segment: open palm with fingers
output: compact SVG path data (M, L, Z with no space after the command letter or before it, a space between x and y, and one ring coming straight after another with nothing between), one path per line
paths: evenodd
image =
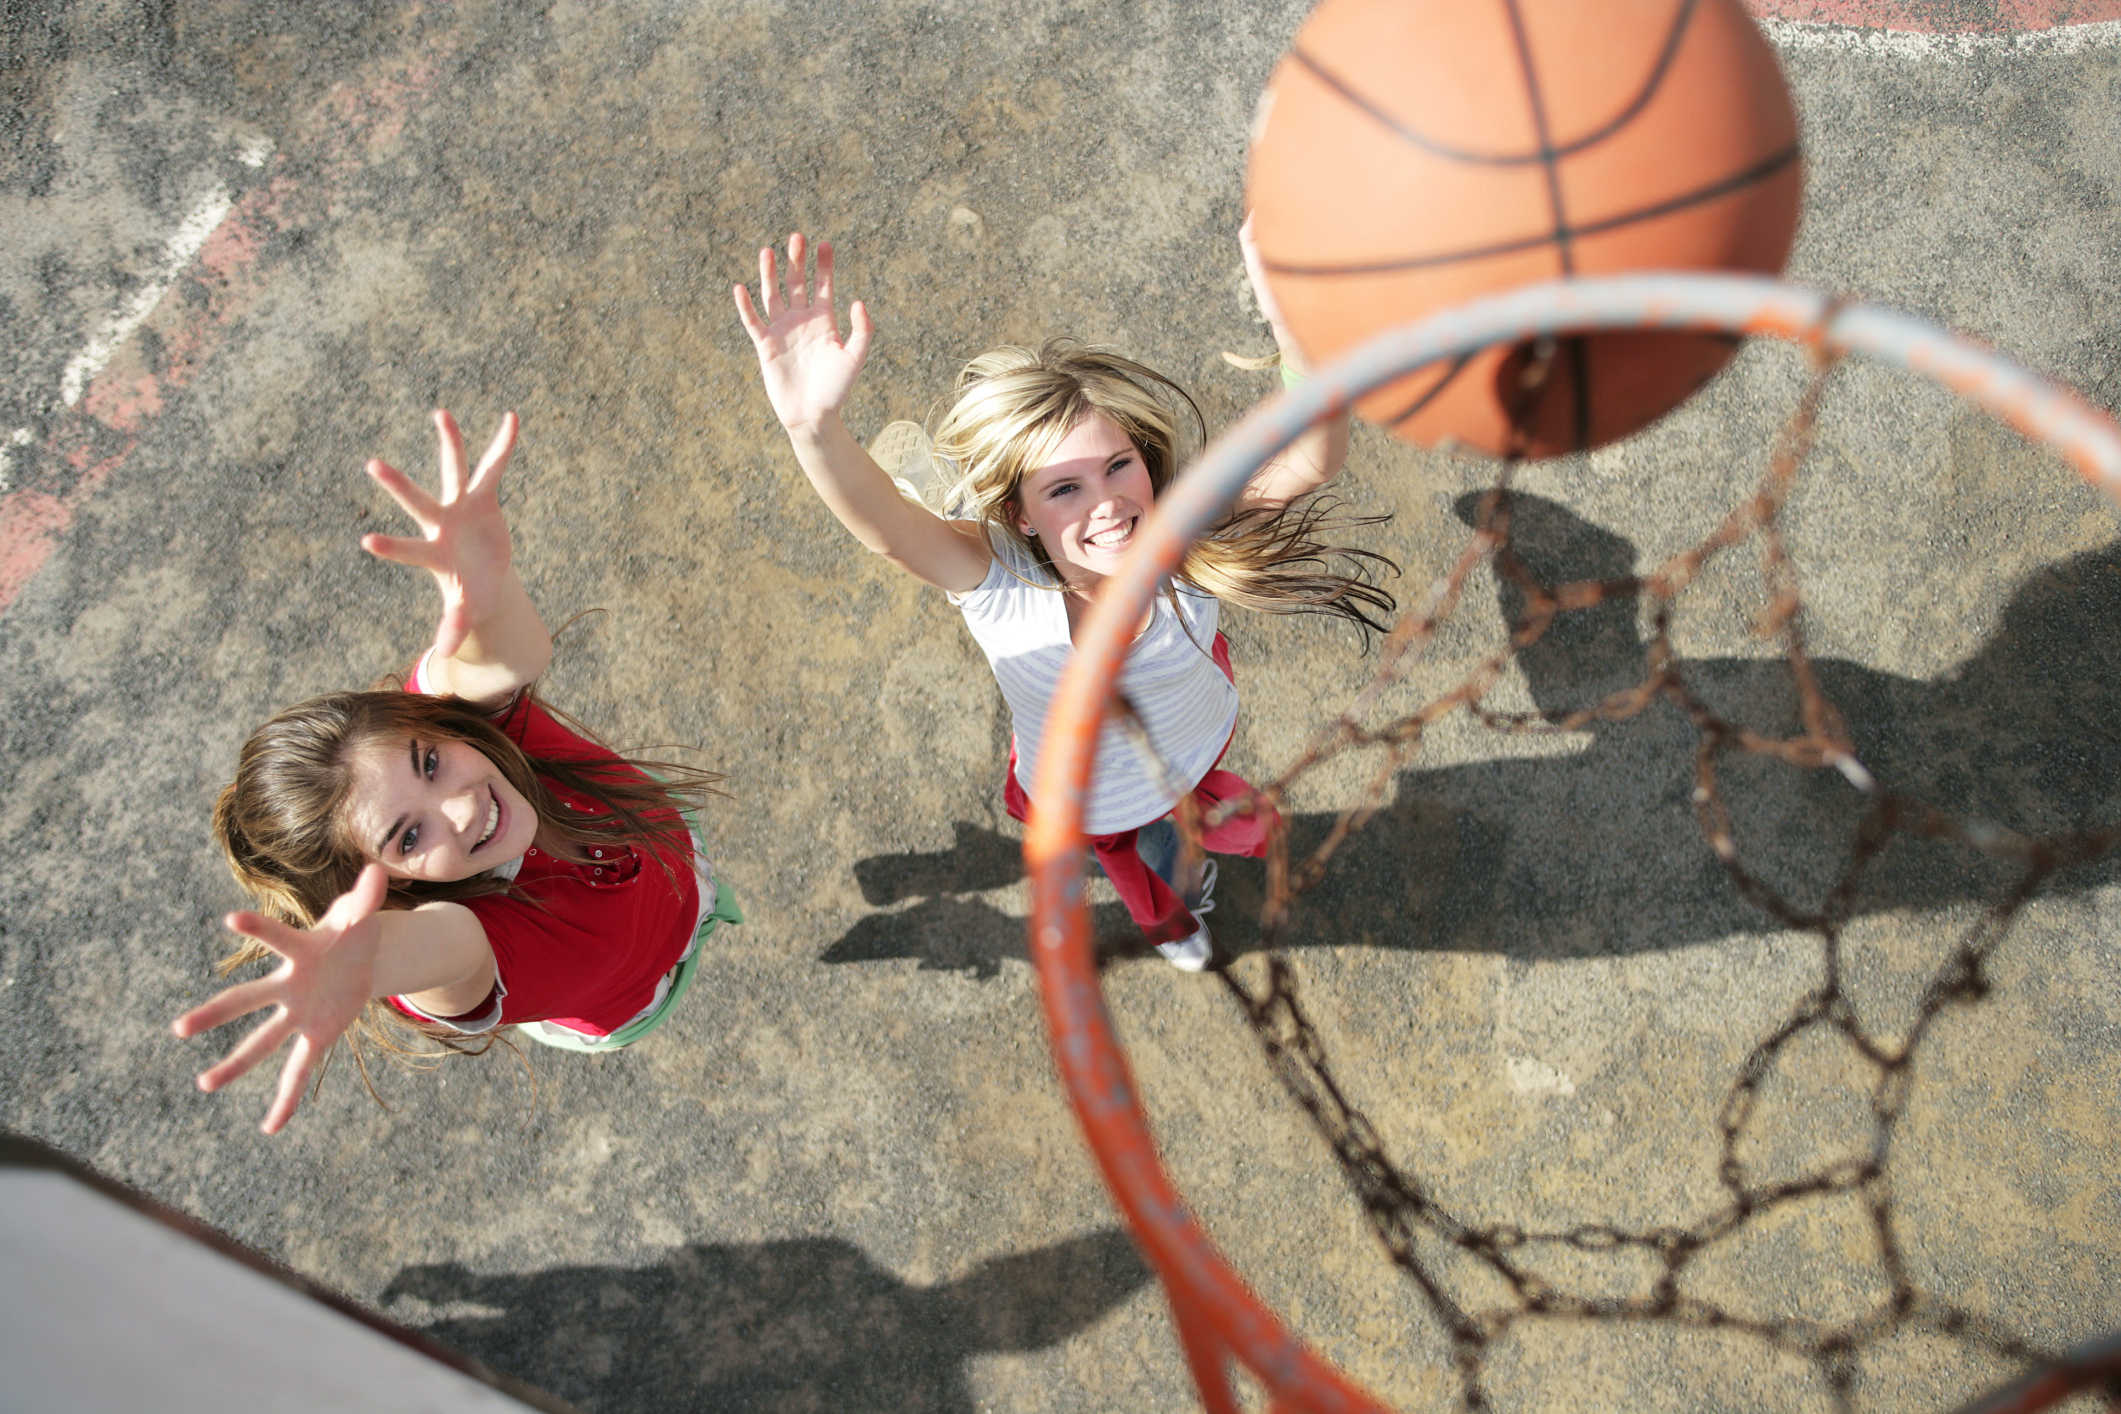
M761 300L756 308L743 284L732 287L738 313L758 356L768 397L782 425L789 429L811 425L842 408L863 366L875 327L863 302L855 301L849 310L850 328L844 341L839 333L833 286L834 257L830 241L817 244L815 292L808 287L805 271L807 244L800 232L789 236L785 291L771 248L760 250Z
M263 944L284 959L270 974L226 989L173 1023L177 1036L190 1037L267 1007L276 1009L221 1060L198 1077L199 1088L210 1093L259 1066L292 1037L293 1045L281 1071L277 1090L261 1128L267 1133L277 1133L293 1114L316 1067L369 1002L381 929L375 914L386 894L387 878L381 865L369 864L350 891L340 896L312 929L299 929L254 912L232 913L225 921L230 930Z
M434 414L440 443L440 497L432 495L382 460L369 461L367 471L417 524L421 535L406 537L372 534L362 537L362 547L377 557L431 572L445 604L435 643L437 658L454 656L472 629L494 614L508 585L512 551L510 534L498 501L498 485L516 440L518 421L513 412L504 414L497 432L474 470L466 474L462 435L450 414L445 409Z

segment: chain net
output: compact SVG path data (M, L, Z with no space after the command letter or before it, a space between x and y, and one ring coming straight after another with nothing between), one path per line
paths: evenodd
M1898 792L1868 769L1806 646L1798 572L1786 545L1783 516L1813 446L1820 405L1835 359L1815 353L1806 388L1775 442L1764 475L1706 538L1642 574L1547 583L1531 569L1512 534L1520 503L1509 458L1470 506L1471 534L1453 563L1394 624L1367 683L1256 796L1222 807L1226 813L1263 800L1282 810L1292 788L1332 760L1375 756L1357 793L1313 848L1295 858L1285 823L1275 831L1267 860L1260 957L1219 971L1279 1083L1329 1147L1378 1242L1446 1334L1464 1408L1490 1409L1488 1361L1498 1341L1527 1322L1654 1323L1737 1334L1810 1365L1838 1408L1852 1408L1857 1362L1868 1347L1906 1332L1938 1337L2013 1367L2045 1370L2042 1388L1984 1408L2034 1408L2087 1389L2121 1410L2115 1349L2069 1357L1921 1286L1907 1262L1894 1188L1894 1138L1908 1112L1918 1060L1940 1017L1991 995L1991 962L2024 907L2058 871L2103 857L2121 841L2121 824L2026 834ZM1293 905L1324 877L1337 852L1386 804L1392 781L1445 718L1464 713L1497 734L1562 733L1633 718L1663 704L1678 711L1694 734L1692 808L1704 841L1739 894L1782 926L1816 944L1816 980L1744 1056L1716 1115L1719 1196L1714 1207L1688 1224L1627 1227L1593 1221L1551 1230L1471 1220L1434 1197L1436 1188L1399 1161L1337 1074L1284 943ZM1866 1022L1844 980L1844 938L1863 882L1893 841L1912 836L1956 845L1994 862L1997 885L1928 973L1898 1036ZM1689 1290L1690 1268L1705 1254L1783 1208L1828 1195L1851 1195L1864 1213L1885 1299L1842 1321L1747 1315ZM1780 735L1741 723L1696 686L1671 634L1675 607L1714 561L1752 550L1762 586L1753 627L1778 646L1796 699L1796 730ZM1845 867L1811 906L1750 862L1734 821L1732 761L1748 757L1802 771L1837 770L1859 803ZM1824 1034L1854 1052L1867 1083L1867 1141L1841 1156L1771 1181L1755 1176L1744 1155L1763 1089L1803 1039ZM1579 707L1502 711L1490 699L1511 666L1574 618L1631 605L1648 626L1634 680ZM1484 563L1504 589L1508 641L1415 709L1376 723L1379 708L1431 646ZM1566 1249L1576 1259L1647 1262L1649 1277L1626 1292L1569 1287L1542 1273L1543 1255ZM1199 825L1180 809L1181 872L1199 868ZM1467 1259L1485 1279L1465 1279Z

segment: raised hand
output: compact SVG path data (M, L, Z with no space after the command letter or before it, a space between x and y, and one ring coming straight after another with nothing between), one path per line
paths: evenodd
M199 1089L211 1093L258 1066L292 1037L294 1044L282 1068L276 1093L261 1127L265 1133L277 1133L292 1116L318 1063L370 1001L381 928L375 915L386 894L387 878L382 865L371 863L312 929L298 929L254 912L232 913L225 920L228 929L265 945L285 960L272 974L228 988L172 1023L176 1035L188 1038L269 1006L276 1009L216 1064L197 1077Z
M1301 351L1287 331L1278 304L1268 283L1253 231L1253 217L1249 212L1239 228L1239 244L1248 278L1261 312L1266 319L1281 351L1284 363L1295 373L1305 374L1309 371Z
M420 536L365 535L361 547L379 558L430 571L443 598L443 612L434 643L437 659L452 658L473 629L510 604L512 540L498 502L498 486L517 437L518 421L514 413L504 413L496 435L467 479L461 433L446 409L434 413L440 445L440 496L438 500L381 459L368 462L366 470L419 526Z
M862 301L850 306L850 332L843 342L839 332L833 292L833 250L829 241L817 244L815 294L808 290L805 277L806 241L800 232L789 236L786 290L782 289L772 249L760 250L761 301L755 309L746 285L732 286L739 317L757 352L769 400L784 428L810 427L842 408L863 366L875 327Z
M1343 468L1349 443L1350 415L1344 410L1316 423L1270 459L1255 474L1236 500L1237 510L1276 509L1331 482ZM1285 375L1308 376L1311 370L1306 356L1288 330L1265 274L1264 264L1254 238L1253 217L1248 213L1239 230L1239 242L1247 274L1259 305L1276 339Z

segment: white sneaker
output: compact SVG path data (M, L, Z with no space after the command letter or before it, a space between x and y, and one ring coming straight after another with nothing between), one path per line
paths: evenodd
M1156 945L1156 951L1175 967L1185 972L1196 973L1204 971L1213 956L1213 942L1207 926L1202 922L1194 932L1184 938Z
M1159 954L1180 970L1195 973L1205 970L1213 957L1213 940L1204 917L1215 908L1212 893L1218 873L1216 860L1209 858L1203 861L1197 898L1188 900L1188 905L1197 925L1195 931L1184 938L1156 946Z
M942 490L932 454L932 443L921 425L907 421L889 423L868 448L870 455L892 479L902 495L926 506Z
M1212 857L1205 857L1202 862L1197 895L1187 900L1188 907L1198 920L1214 910L1213 892L1218 876L1218 862Z

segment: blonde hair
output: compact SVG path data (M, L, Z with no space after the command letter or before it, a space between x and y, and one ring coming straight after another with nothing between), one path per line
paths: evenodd
M1060 338L1033 349L1000 347L968 362L956 381L956 400L935 431L934 452L956 479L941 495L943 513L980 521L989 537L1004 536L1060 582L1061 575L1044 548L1016 527L1021 487L1086 416L1102 415L1126 435L1140 453L1154 493L1160 497L1176 475L1183 455L1205 440L1205 422L1196 403L1177 383L1155 370L1111 351ZM1398 567L1375 552L1322 543L1317 533L1381 523L1388 517L1335 517L1335 502L1313 495L1274 509L1256 509L1227 516L1190 547L1178 570L1180 580L1243 607L1274 613L1322 612L1341 616L1367 629L1383 630L1376 618L1391 614L1395 600L1368 575L1375 566ZM1177 408L1190 415L1192 439L1186 439ZM1345 571L1332 569L1335 559L1348 563Z

